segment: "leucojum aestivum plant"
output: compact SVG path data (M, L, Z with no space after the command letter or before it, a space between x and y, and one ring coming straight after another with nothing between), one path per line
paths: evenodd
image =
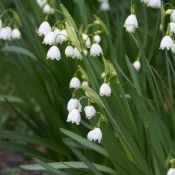
M38 34L48 52L47 53L45 62L57 65L67 61L76 65L75 71L71 76L70 82L64 88L70 89L71 95L64 108L67 112L67 117L62 119L67 122L68 129L60 129L62 133L72 139L63 138L63 142L67 145L76 157L72 156L70 151L65 159L61 157L58 163L46 163L39 161L40 165L36 165L21 166L24 168L32 170L42 170L46 169L61 175L66 174L57 170L63 170L72 169L71 173L76 175L83 174L85 170L89 170L84 174L94 174L101 175L105 174L138 175L142 174L147 175L158 175L162 174L175 175L174 146L174 119L173 103L170 99L166 104L162 94L166 94L165 97L172 93L171 84L174 79L174 68L173 70L174 61L168 59L169 54L173 59L174 53L175 11L171 4L158 0L153 0L131 1L129 11L125 10L125 2L117 0L118 9L114 12L113 1L101 0L97 3L99 10L103 11L104 18L95 16L90 24L77 26L78 22L77 18L71 16L67 9L61 4L59 10L55 9L51 1L41 0L37 2L43 11L47 15L45 19L38 28ZM150 60L155 46L156 54L165 56L165 69L168 76L161 77ZM158 18L156 34L152 33L151 27L145 28L146 15L145 11L149 12ZM136 53L134 59L127 52L129 44L137 46L132 48ZM110 32L110 23L114 24L118 33L117 38L113 37L114 33ZM118 55L125 59L124 62L125 66L121 65L115 60ZM142 36L147 39L148 45L154 45L146 48L148 49L143 48ZM112 14L116 18L114 23L112 16L110 21L107 17L106 13ZM112 47L117 39L121 47ZM158 32L161 36L162 40L158 37L154 37ZM139 7L144 7L143 14L139 16L142 12ZM75 0L74 3L81 5L80 1ZM126 40L119 38L123 34ZM71 162L78 159L82 162ZM123 48L124 56L120 56ZM130 38L132 42L126 43ZM77 174L73 171L80 170ZM115 48L122 48L118 50Z
M21 38L21 33L19 29L20 25L21 25L20 20L18 15L15 11L11 9L6 9L8 10L4 10L0 15L0 40L8 41L13 40L17 40Z

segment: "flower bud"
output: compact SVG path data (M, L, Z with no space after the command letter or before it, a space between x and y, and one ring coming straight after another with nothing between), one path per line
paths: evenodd
M67 41L68 38L67 31L64 29L59 31L61 32L57 35L56 39L56 43L60 43L61 44L66 41Z
M40 26L38 30L38 32L39 36L43 36L42 35L46 36L50 31L51 33L51 28L50 24L46 21L44 21Z
M48 59L55 60L53 59L60 60L61 58L61 56L59 48L56 46L52 46L48 51L47 55L47 59Z
M89 87L89 85L88 81L83 81L82 84L82 88L85 89L88 87Z
M81 120L81 116L79 110L75 109L74 109L70 112L69 113L67 118L67 122L76 123L78 125L79 125Z
M47 45L52 45L56 42L55 41L56 36L54 32L49 32L49 34L48 32L44 38L43 43Z
M74 98L71 98L68 103L67 105L67 109L70 113L73 109L78 109L80 113L81 111L81 109L82 107L78 99Z
M110 86L106 83L103 83L100 88L100 96L110 96L111 94L111 90Z
M172 53L175 54L175 44L173 44L173 47L171 49Z
M65 54L68 58L69 57L73 58L74 56L74 48L71 46L67 46L65 50Z
M102 139L102 133L100 128L96 128L92 130L88 133L87 137L89 141L98 141L100 143Z
M102 54L102 50L101 46L97 43L96 43L92 44L92 45L90 49L90 55L94 57L96 56L100 56Z
M105 11L111 10L110 9L110 5L108 1L102 1L100 5L100 10Z
M84 109L86 118L90 119L95 116L96 112L95 108L93 107L95 106L89 105L91 106L86 106Z
M138 27L138 22L136 16L137 15L132 14L130 15L129 15L125 21L124 26L125 27L127 32L132 33L136 32L135 31Z
M12 39L20 39L21 38L21 34L19 30L19 29L16 28L12 30L12 34L11 35Z
M102 38L98 35L95 35L94 38L93 38L95 43L100 43L101 39Z
M165 35L161 41L160 45L160 49L164 50L166 48L168 50L170 50L173 46L174 44L172 38L170 36L166 35L166 37Z
M69 88L72 88L77 89L81 88L81 84L79 79L77 77L73 77L70 82Z
M53 13L54 10L53 10L49 4L45 4L43 8L43 12L47 14L49 14Z
M133 67L137 70L135 71L139 71L141 68L141 64L139 60L138 60L134 62L133 65Z

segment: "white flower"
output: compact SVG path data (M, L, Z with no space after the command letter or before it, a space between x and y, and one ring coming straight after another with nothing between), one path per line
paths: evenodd
M75 47L74 50L74 58L81 59L82 59L82 55L79 50Z
M45 6L43 5L46 4L47 1L45 0L37 0L38 5L41 7Z
M167 173L167 175L175 175L175 168L170 168Z
M3 23L1 19L0 20L0 31L2 29Z
M69 113L67 118L67 122L76 123L78 125L79 125L81 120L81 116L79 110L75 109L74 109L70 112Z
M76 77L73 77L70 82L69 87L69 88L73 88L77 89L81 88L81 84L80 80Z
M78 99L74 98L71 98L68 103L67 105L67 109L69 112L73 110L73 109L77 109L81 112L82 107Z
M47 55L47 59L48 59L55 60L53 59L60 60L61 58L61 56L59 48L56 46L52 46L48 51Z
M101 46L97 43L96 43L92 44L92 45L90 49L90 55L95 57L96 56L100 56L101 53L102 55L102 50Z
M43 36L42 35L46 36L50 31L51 33L51 28L50 24L46 21L44 21L40 26L38 30L38 32L39 36Z
M100 43L101 39L102 38L98 35L95 35L94 38L93 38L95 43Z
M87 137L89 141L94 141L98 140L99 144L101 142L102 138L102 133L100 128L96 128L92 130L88 133Z
M1 29L0 32L0 39L7 40L11 40L12 29L11 28L7 26L7 27Z
M149 7L156 8L161 8L161 0L148 0L147 4Z
M161 41L160 45L160 49L164 50L166 48L168 50L170 50L173 46L174 44L172 38L170 36L166 35L166 37L165 35Z
M104 11L108 11L110 8L109 2L107 1L102 1L100 5L100 10Z
M126 32L127 31L130 33L134 33L135 31L138 27L138 22L136 16L137 15L132 14L130 15L129 15L125 21L124 26L126 28Z
M82 35L83 37L84 42L85 40L85 45L88 49L89 47L90 49L91 43L90 39L88 35L83 33Z
M67 32L64 28L63 30L60 30L60 32L57 36L56 38L56 42L61 44L66 41L67 41L68 37Z
M53 13L53 10L49 4L45 4L43 8L43 12L47 14L52 13Z
M86 118L91 119L94 115L95 117L96 112L95 108L93 107L95 106L89 105L91 106L86 106L84 109Z
M175 33L175 23L173 22L172 22L168 25L170 25L170 31L173 33Z
M12 34L11 35L12 39L20 39L21 38L21 34L19 30L19 29L16 28L12 30Z
M100 96L110 96L111 94L111 90L110 86L106 83L103 83L100 88Z
M55 27L54 32L56 36L60 34L61 32L61 30L57 28L56 29Z
M43 43L47 45L51 45L55 43L55 40L56 36L54 32L49 32L49 34L48 32L44 38Z
M133 67L137 70L135 71L139 71L141 68L141 64L139 60L138 60L134 62L133 65Z
M68 58L69 57L73 58L74 56L74 48L71 46L67 46L65 50L65 54Z
M172 10L171 17L171 19L174 23L175 21L175 10Z
M82 84L82 88L84 89L88 87L89 87L89 85L88 81L83 81Z

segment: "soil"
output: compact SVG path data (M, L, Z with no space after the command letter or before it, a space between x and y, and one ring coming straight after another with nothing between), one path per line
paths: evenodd
M31 171L27 171L20 168L19 166L23 164L30 164L34 163L33 161L27 158L19 153L15 152L15 153L10 151L0 150L0 175L51 175L51 173L47 173L42 171L35 172Z

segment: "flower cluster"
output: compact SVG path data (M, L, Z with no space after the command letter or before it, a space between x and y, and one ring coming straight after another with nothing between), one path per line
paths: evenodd
M111 10L110 9L110 5L108 1L109 0L99 0L100 4L100 10L105 11Z
M48 0L36 0L37 4L42 8L43 12L43 13L48 14L50 14L54 12L54 10L51 6L47 1Z
M61 58L61 54L58 45L61 45L62 43L67 42L67 45L65 49L65 56L69 58L82 60L83 56L83 55L87 55L89 52L89 55L94 57L102 55L103 53L102 49L99 43L100 43L101 39L100 35L96 34L94 35L92 39L85 33L82 33L80 37L81 38L81 42L84 44L84 48L81 50L74 46L70 44L71 42L70 38L69 38L68 34L64 25L62 25L62 28L55 27L54 25L52 28L48 21L43 21L38 30L38 32L39 36L43 36L44 37L43 42L43 44L51 46L47 54L47 59L56 60L60 60Z
M17 22L15 18L13 18L14 17L16 17L17 13L12 10L5 10L0 16L0 40L10 41L12 40L16 40L21 38L21 33L17 26L18 22L18 20ZM13 22L8 23L4 23L3 20L3 18L5 18L4 21L8 21L6 20L9 19L4 16L8 13L9 13L9 12L13 14L13 15L12 19L10 20Z
M82 111L84 114L86 119L91 119L98 115L99 117L98 121L93 129L87 135L88 140L101 142L102 136L102 132L100 128L101 122L105 121L105 114L101 114L100 112L97 112L97 108L101 109L101 107L104 108L104 105L100 97L109 97L112 92L110 85L110 80L115 77L117 77L117 74L113 66L110 61L105 59L101 45L100 47L102 29L100 19L96 17L95 21L91 24L90 24L84 29L78 30L74 29L76 28L70 21L65 19L61 21L56 21L52 27L47 19L42 22L38 29L38 35L43 37L43 44L51 46L50 47L47 53L47 59L56 60L60 60L63 55L68 58L80 60L88 59L90 57L97 57L101 58L104 65L104 71L101 76L103 81L99 89L98 95L90 86L89 78L86 72L79 64L74 75L70 81L69 87L72 92L72 96L67 105L68 116L67 117L67 122L72 123L79 125L82 119ZM60 53L60 46L64 43L65 49L63 46L62 49L64 49L64 53ZM89 28L93 27L94 34L89 33ZM87 100L86 102L81 104L81 100L85 99ZM107 3L109 2L104 0L100 3ZM81 96L83 92L84 96ZM87 104L84 107L83 104ZM64 8L62 5L63 10L64 12Z

